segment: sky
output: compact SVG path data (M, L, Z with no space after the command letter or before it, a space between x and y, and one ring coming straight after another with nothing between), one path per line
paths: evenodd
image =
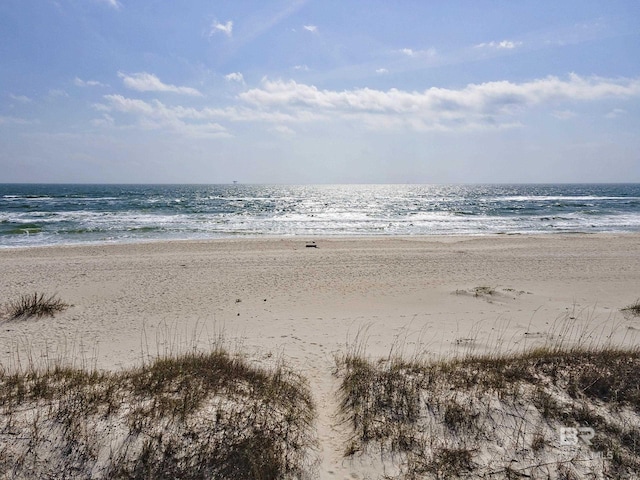
M1 0L0 5L0 182L107 183L256 183L304 184L325 183L537 183L640 182L640 0L431 1L285 0L262 1L160 0Z

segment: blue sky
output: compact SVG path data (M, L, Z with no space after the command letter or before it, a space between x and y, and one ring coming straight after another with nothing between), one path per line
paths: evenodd
M524 1L249 1L219 2L192 0L2 0L0 6L0 182L185 183L405 183L568 182L640 182L640 3L636 0Z

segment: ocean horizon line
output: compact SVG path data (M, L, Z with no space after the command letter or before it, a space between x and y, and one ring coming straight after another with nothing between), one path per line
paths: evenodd
M0 186L23 185L41 185L62 186L66 185L75 186L96 186L100 185L111 186L175 186L179 185L192 186L240 185L255 186L328 186L332 185L339 186L360 185L364 186L371 185L401 185L430 186L537 186L564 185L570 186L579 185L640 185L640 182L523 182L434 182L430 183L414 182L366 182L310 183L302 182L298 183L276 182L252 182L231 181L227 182L215 182L211 183L205 182L95 182L0 182Z

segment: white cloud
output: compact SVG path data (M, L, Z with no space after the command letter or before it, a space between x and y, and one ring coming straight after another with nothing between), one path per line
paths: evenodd
M105 95L104 98L108 103L107 105L101 104L96 104L95 109L102 111L111 111L113 110L126 113L134 113L138 114L151 115L154 113L154 106L142 100L127 98L121 95ZM162 105L157 99L153 104Z
M398 51L405 56L414 57L433 57L437 55L437 52L435 48L430 48L422 50L416 50L409 48L405 48Z
M32 103L33 101L32 99L24 95L19 95L9 94L9 97L13 100L22 103L26 104L28 103Z
M378 68L380 69L376 69L376 73L379 74L385 74L389 73L389 70L385 68Z
M96 105L97 110L109 114L116 112L134 119L132 126L147 129L162 129L187 135L230 136L225 124L238 122L263 123L271 130L291 134L288 130L303 122L349 122L377 130L401 129L419 131L439 131L518 128L524 126L519 116L530 107L548 107L550 114L560 118L569 118L574 112L561 109L563 102L589 102L615 98L640 97L640 79L611 79L571 75L566 78L550 77L519 83L504 81L470 84L463 88L453 89L431 87L422 91L409 91L394 89L384 91L367 88L340 91L320 89L313 85L288 81L263 79L259 88L253 88L239 94L237 100L241 103L223 108L211 107L198 108L168 105L157 100L148 101L116 95L104 95L105 104Z
M98 111L107 112L118 112L133 116L136 120L134 126L147 130L162 130L189 137L227 137L231 136L225 127L216 122L211 121L214 116L205 111L191 108L168 106L157 100L146 102L142 100L127 98L121 95L105 95L106 104L98 104L94 106ZM113 118L108 115L104 119L108 121Z
M522 83L503 81L471 84L461 89L430 88L423 91L405 91L394 89L383 91L366 88L343 91L321 90L312 85L301 84L294 81L274 81L264 80L260 88L254 88L242 93L239 97L248 104L257 108L299 112L304 110L328 117L358 118L373 126L401 126L417 129L451 129L482 125L489 127L499 127L519 125L518 121L513 121L513 115L529 107L542 104L554 105L563 101L593 101L611 97L640 97L640 79L613 80L595 77L585 78L573 74L564 80L554 76Z
M229 37L233 36L232 35L233 25L233 21L228 21L223 24L217 21L214 21L211 26L209 36L211 36L217 33L222 33Z
M501 49L506 49L508 50L513 49L522 45L522 42L516 42L508 40L504 40L499 42L493 41L485 43L481 43L474 46L474 48L480 48Z
M318 27L315 25L304 25L303 28L308 31L314 33L315 33L318 31Z
M127 98L121 95L104 95L106 103L93 105L95 109L102 112L117 112L137 117L139 125L153 125L158 129L164 124L170 125L178 123L223 121L238 122L264 122L276 124L296 123L319 120L323 117L316 113L302 110L294 112L263 111L259 109L243 107L212 108L208 107L200 109L190 107L174 106L169 106L157 100L149 102L138 99Z
M594 100L606 97L627 97L640 95L640 79L623 80L619 81L595 77L589 79L572 74L567 81L553 76L519 84L506 81L489 82L481 84L470 84L464 88L456 90L433 87L421 92L411 92L392 89L385 92L366 88L347 91L318 90L316 86L280 81L263 80L262 88L252 89L239 95L242 99L252 104L269 105L300 105L336 109L353 109L373 111L386 111L409 112L426 109L444 111L490 111L494 113L502 112L513 106L518 107L537 104L552 100Z
M108 87L108 85L94 80L89 80L85 81L77 77L75 77L74 81L74 85L78 86L79 87Z
M308 66L306 65L297 65L293 67L294 70L299 71L308 71L310 70Z
M228 74L224 77L227 81L231 81L240 83L244 84L244 79L242 73L238 72L235 72Z
M124 85L128 88L139 91L169 92L192 96L202 96L202 93L196 89L188 87L177 86L163 83L157 76L144 72L136 73L132 75L127 75L119 71L118 76L123 79Z

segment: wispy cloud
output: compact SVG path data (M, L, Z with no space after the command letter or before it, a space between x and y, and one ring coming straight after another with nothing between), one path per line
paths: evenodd
M556 118L560 120L567 120L575 117L576 115L577 114L573 111L569 110L561 110L557 111L553 111L551 115Z
M9 94L9 98L20 103L26 104L28 103L32 103L33 101L32 99L24 95L19 95Z
M271 127L271 131L284 135L289 136L294 136L296 132L291 128L285 125L277 125L272 128Z
M228 81L232 82L236 82L244 84L244 78L241 72L233 72L233 73L227 74L224 78Z
M478 44L473 47L476 48L481 49L485 48L501 50L509 50L514 49L522 45L522 42L505 40L498 42L494 41L483 43Z
M228 29L228 36L231 37L233 32L233 41L225 55L233 55L241 47L254 41L303 7L309 0L284 0L281 2L263 2L265 5L253 11L251 15L243 17L241 25L238 24L237 33L233 22L229 21L224 24L214 20L208 36L211 37L217 33L221 33ZM274 11L274 7L280 8Z
M314 33L317 33L318 29L319 28L315 25L305 25L303 26L304 30Z
M108 114L97 120L98 126L113 125L114 120L108 113L117 112L132 115L136 121L133 126L146 130L161 130L189 137L211 137L218 138L231 136L225 127L212 120L213 116L202 110L190 108L168 106L157 100L146 102L142 100L127 98L121 95L107 95L103 97L107 104L94 105L97 110Z
M321 119L318 114L302 110L295 112L262 111L259 109L240 106L234 106L223 108L198 108L178 106L171 106L156 100L149 102L138 99L128 98L121 95L104 95L104 103L94 105L94 109L107 114L117 112L135 117L137 126L146 129L167 129L175 131L189 132L189 128L202 130L202 125L208 125L208 129L216 132L216 136L229 136L228 130L218 122L260 122L277 125L293 124Z
M627 114L627 111L623 109L617 108L616 108L606 114L605 118L609 119L613 119L618 118Z
M406 56L411 57L425 57L423 56L433 57L437 55L437 52L435 48L431 48L419 50L415 50L410 48L404 48L399 50L400 53Z
M192 96L202 96L201 92L194 88L181 86L177 86L163 83L158 77L150 73L142 72L129 75L119 72L118 75L123 81L124 85L128 88L139 91L145 91L168 92Z
M69 95L65 90L59 89L50 89L48 93L49 98L69 97Z
M101 3L105 4L117 10L118 10L122 7L121 3L117 0L96 0L99 1Z
M104 113L102 117L98 119L91 120L91 124L96 127L105 128L113 127L115 124L115 122L114 118L110 115L106 113Z
M38 123L32 121L16 117L6 116L0 116L0 125L8 124L25 125L36 123Z
M228 37L232 37L233 27L233 21L230 20L223 24L217 21L213 22L210 29L209 36L213 36L217 33L223 33Z
M79 87L108 87L109 85L103 83L98 81L92 80L88 80L86 81L81 79L77 77L75 77L74 81L74 85L78 86Z
M379 74L385 74L389 73L389 70L385 68L378 68L377 70L376 68L376 73Z

